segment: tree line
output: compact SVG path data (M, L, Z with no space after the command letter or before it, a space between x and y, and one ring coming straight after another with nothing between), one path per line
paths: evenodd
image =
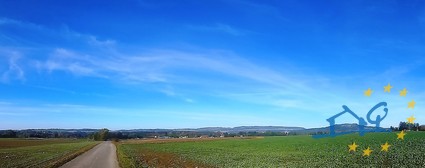
M390 129L394 131L410 130L413 131L425 131L425 125L419 125L419 123L412 123L404 122L400 122L398 127L392 127L391 125Z
M105 128L103 129L72 129L68 130L64 129L39 129L17 130L0 130L0 138L86 138L95 140L99 141L119 139L153 138L187 138L210 137L224 137L247 136L278 136L297 135L301 135L328 134L328 132L323 130L312 132L301 131L283 132L275 132L271 131L261 132L256 131L248 132L241 132L231 133L227 132L189 131L141 131L136 130L120 131L111 131ZM398 127L391 126L390 129L393 131L409 130L416 131L425 131L425 125L419 125L419 123L414 123L400 122Z

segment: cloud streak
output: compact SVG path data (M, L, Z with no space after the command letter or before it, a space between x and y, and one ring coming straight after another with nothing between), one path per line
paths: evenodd
M174 95L170 95L170 90L164 93L164 88L157 89L169 96L176 96L175 89L180 89L182 85L192 85L202 89L202 94L252 103L264 104L279 107L293 108L312 100L321 103L323 96L331 97L335 95L315 90L308 85L316 83L320 78L311 75L300 78L289 75L292 70L287 69L287 73L275 71L266 67L255 64L230 51L216 50L204 50L196 52L180 50L156 49L134 51L130 54L118 50L117 48L120 44L113 40L98 41L95 36L81 34L66 28L60 31L52 30L42 26L16 21L6 20L7 23L21 27L27 27L34 31L42 31L38 34L56 35L59 44L67 44L61 41L72 39L74 43L83 41L84 47L66 46L47 49L43 55L49 55L44 59L34 59L28 62L34 62L37 71L45 72L52 74L58 71L67 72L77 76L101 78L120 83L129 84L158 83L175 86L172 91ZM227 31L236 32L231 27L223 24L219 24L216 28ZM250 93L263 92L268 94L256 95ZM245 96L226 96L245 93ZM187 96L182 96L182 100L190 100ZM26 59L32 59L28 55ZM179 96L186 93L179 93ZM216 83L212 87L211 83Z
M165 85L194 85L200 87L206 91L204 94L215 96L228 98L255 103L271 105L281 107L291 107L300 106L306 99L321 100L316 96L312 96L308 94L314 90L303 83L314 82L294 78L288 77L278 72L254 64L233 54L226 52L208 51L201 53L194 53L169 50L155 50L133 56L125 56L119 55L104 57L90 55L86 55L63 49L56 49L48 60L40 63L39 68L46 70L50 73L57 71L64 71L79 76L98 77L122 83L131 84L156 83L162 83ZM238 96L224 96L228 93L250 93L264 90L268 91L267 94L251 96L247 95L242 97ZM159 91L169 96L182 97L175 93L175 89L165 88L160 88ZM208 86L212 80L216 83L222 83L222 85ZM326 96L327 92L313 91L321 96ZM206 78L210 81L202 81ZM183 100L189 100L189 98L183 98ZM310 79L314 80L316 78L312 77ZM200 74L192 74L196 72Z
M221 93L250 93L260 91L276 92L275 97L295 96L297 99L305 97L305 93L312 90L306 83L306 79L300 79L256 64L230 51L216 50L189 51L164 49L152 49L127 52L123 52L118 49L119 43L113 40L100 41L96 36L82 34L71 30L65 26L59 30L50 29L40 25L7 19L1 19L1 25L15 26L20 28L48 38L52 38L62 47L53 47L46 43L47 48L37 49L44 42L36 41L32 42L20 36L16 37L16 41L28 41L17 47L26 47L36 51L37 55L26 53L21 58L35 67L37 72L43 72L50 74L60 71L83 77L101 78L124 84L160 83L174 87L173 92L180 92L175 95L170 95L170 91L164 92L165 88L158 88L159 91L171 96L176 96L187 102L195 101L180 90L182 85L192 85L201 89L202 94L220 97ZM260 97L267 101L261 101L254 97L241 97L224 96L227 98L250 102L280 106L294 106L298 100L277 99L272 96ZM3 73L8 76L13 72L22 80L25 73L16 63L16 58L10 62L9 71ZM240 36L242 32L224 24L218 24L213 29ZM70 45L76 43L85 44L76 46ZM211 83L216 83L212 87ZM17 46L8 46L12 48Z
M28 74L35 75L49 75L53 76L59 72L63 72L84 78L99 78L126 86L130 85L143 86L153 84L155 91L170 97L179 99L190 105L203 104L209 104L208 99L223 100L244 105L261 105L265 111L276 112L278 117L296 116L302 113L314 114L313 117L323 117L323 122L328 117L339 111L342 104L346 104L361 111L368 111L367 107L363 107L366 102L357 85L363 80L377 81L381 79L392 80L396 78L385 78L390 74L394 74L398 77L408 73L410 69L400 70L389 70L381 76L366 77L362 76L348 78L338 77L332 79L312 73L304 72L297 72L297 76L293 74L294 69L287 69L278 71L245 58L231 51L212 49L202 49L195 51L184 49L170 49L159 47L159 48L123 50L122 46L126 45L113 40L99 40L95 35L82 34L65 27L60 30L51 29L39 25L6 19L0 19L0 25L16 26L24 30L28 29L32 32L46 38L53 38L57 45L26 39L22 36L9 36L1 41L9 41L20 42L19 44L13 43L7 44L0 52L6 56L2 58L7 64L1 73L3 82L17 80L25 81ZM77 112L81 113L108 114L113 115L122 114L122 110L87 106L59 105L45 105L41 107L29 107L3 106L0 110L1 115L46 113L52 114ZM224 24L219 24L208 30L220 31L237 36L245 34L239 30ZM205 116L213 115L220 118L220 115L214 115L214 111L209 111L192 118L196 120L207 120ZM59 87L43 87L41 89L74 94L78 92L64 90ZM141 112L134 109L124 115L153 115L149 112ZM224 115L223 117L237 118L242 112L232 116ZM381 85L379 82L363 82L367 84ZM21 48L30 48L27 50L18 50ZM200 107L196 106L199 111L203 112ZM255 113L252 109L248 115ZM247 119L254 120L255 116ZM343 87L338 87L342 83ZM261 113L262 109L256 113ZM191 113L186 116L194 115Z
M3 82L9 82L12 80L17 80L24 81L25 79L25 73L19 64L18 65L19 60L21 57L17 52L13 51L12 52L4 53L2 54L6 54L3 56L8 60L8 64L7 70L2 73L1 80Z

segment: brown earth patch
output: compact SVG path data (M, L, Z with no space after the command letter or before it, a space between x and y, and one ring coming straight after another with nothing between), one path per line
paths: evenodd
M121 152L120 151L120 145L125 144L161 143L189 142L200 141L214 141L219 140L256 139L261 139L265 137L227 137L225 138L182 138L160 139L133 139L120 141L114 143L117 147L117 154L120 164L120 166L125 167L161 167L192 168L210 168L215 166L208 165L191 160L175 154L145 149L132 154L134 156L129 156Z
M180 157L177 155L169 153L160 152L148 150L143 150L138 153L137 157L136 162L144 167L163 167L184 168L211 168L214 166L210 166L205 164L200 163Z
M9 148L13 148L31 146L46 145L50 144L67 143L74 143L81 142L81 140L69 139L17 139L8 138L4 139L0 139L0 149Z

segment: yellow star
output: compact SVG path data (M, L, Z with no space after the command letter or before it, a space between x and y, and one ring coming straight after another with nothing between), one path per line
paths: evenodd
M404 136L407 135L403 132L405 131L402 131L396 135L398 136L397 139L400 139L404 140Z
M369 87L368 90L367 89L364 93L364 95L369 97L372 93L373 92Z
M388 85L386 86L384 86L384 92L389 92L389 94L392 87L388 82Z
M385 151L388 152L388 148L392 145L387 144L389 143L387 142L384 144L380 146L382 147L381 151Z
M409 123L414 124L414 120L417 119L413 117L413 114L411 117L407 118L408 122Z
M408 91L407 91L405 87L404 89L400 91L400 96L406 96L406 95Z
M412 108L413 109L416 103L413 99L412 101L408 103L408 108Z
M373 150L370 150L369 146L366 150L363 150L363 156L370 156L370 155Z
M349 149L349 153L351 151L356 151L356 148L359 146L355 144L355 143L354 141L352 145L348 145Z

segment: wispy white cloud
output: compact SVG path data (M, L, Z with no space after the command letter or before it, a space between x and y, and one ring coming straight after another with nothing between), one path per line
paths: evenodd
M44 69L50 72L55 71L66 71L77 75L109 78L114 79L131 82L154 82L177 83L185 81L185 78L197 78L197 75L185 76L195 70L204 73L212 72L233 77L242 78L268 84L285 87L304 87L293 81L295 79L289 79L277 72L264 67L258 66L250 62L235 55L224 52L208 51L201 53L195 53L170 50L154 50L140 53L136 56L124 55L112 55L105 57L92 55L88 55L64 49L56 49L48 60L41 62L39 68Z
M68 71L76 75L86 76L105 77L98 73L94 68L96 68L94 65L96 60L93 60L88 56L82 54L78 54L65 49L59 48L60 49L56 49L50 54L52 55L48 60L44 62L42 61L38 61L37 63L37 67L39 68L43 68L49 71L50 72L57 70L61 70Z
M329 93L317 91L310 84L318 85L316 81L321 81L324 77L308 76L298 77L291 75L291 70L287 69L287 73L277 71L254 63L230 51L216 50L189 51L179 50L157 49L134 51L130 54L116 50L118 43L113 40L100 41L94 36L81 34L73 31L66 27L60 31L50 30L46 27L14 21L12 22L24 27L28 24L30 28L45 32L53 32L65 40L71 39L75 42L84 41L85 47L73 47L51 48L47 58L33 60L38 71L52 73L59 71L68 72L75 75L88 77L103 78L117 82L129 84L160 83L171 86L175 88L158 88L158 91L170 96L178 97L187 102L194 102L191 96L184 90L180 90L182 85L190 85L195 86L203 91L196 93L252 103L263 104L272 106L292 108L306 103L310 100L316 100L318 105L322 100L318 95L322 96L326 95L333 96ZM236 35L240 35L245 32L224 24L216 24L212 29ZM250 95L257 92L267 92L267 94L259 95ZM233 96L230 94L243 94L248 93L244 96Z
M205 50L197 52L192 52L162 49L156 49L137 52L132 55L116 51L105 55L101 50L102 46L91 46L91 48L82 50L75 50L63 48L53 48L46 59L34 59L27 57L35 66L39 72L46 72L50 74L60 71L68 72L75 75L88 77L103 78L117 82L127 84L160 83L171 86L176 85L176 87L163 88L159 87L158 91L170 96L181 99L186 102L191 103L195 102L191 95L184 90L180 90L182 85L192 85L204 90L194 94L201 94L213 96L252 103L263 104L280 107L293 107L297 104L302 104L307 93L313 89L305 83L312 82L294 77L253 63L243 58L232 52L219 50ZM265 95L250 96L249 94L264 90L270 92ZM245 92L249 96L226 96L226 94L244 94ZM318 78L309 76L309 80L314 80ZM99 54L92 52L100 50ZM111 49L115 46L109 46Z
M11 46L16 45L20 47L31 47L34 49L44 49L49 48L52 46L71 46L75 48L82 49L87 49L91 47L101 47L105 49L115 46L116 42L117 41L109 39L101 40L96 36L89 34L84 34L74 31L65 25L59 28L51 28L46 26L24 21L16 20L8 18L4 18L0 17L0 26L4 28L4 33L1 34L0 42L4 46ZM37 35L37 38L34 38L34 35Z
M170 97L178 98L185 102L189 103L193 103L196 101L192 99L187 97L185 94L181 93L177 93L175 88L170 85L165 85L167 86L160 87L159 86L158 91Z
M18 52L14 51L7 53L0 53L1 55L5 54L4 56L7 60L8 58L8 66L7 70L2 73L1 81L4 82L8 82L11 80L19 80L24 81L25 79L25 74L18 62L21 57Z
M55 71L66 71L80 76L101 77L118 82L130 84L155 83L163 83L170 86L193 85L205 91L198 92L197 94L201 94L260 104L282 107L294 107L297 105L303 104L310 100L321 102L319 96L315 95L311 96L311 93L319 94L326 96L326 92L315 91L306 83L313 83L314 77L309 77L310 82L305 79L298 79L264 67L256 65L232 53L220 51L205 51L201 53L197 53L169 50L154 50L141 53L136 56L131 56L120 54L107 57L103 57L91 55L85 55L63 49L57 49L51 57L40 66L50 72ZM166 87L164 88L158 88L158 91L170 96L183 99L187 102L193 102L183 91L176 92L174 87ZM226 94L249 93L267 90L269 94L250 96L251 95L239 96L226 96ZM216 85L210 85L213 80ZM74 69L77 65L80 69ZM200 73L194 75L193 72ZM203 81L207 79L212 81ZM219 74L219 78L215 77Z
M185 98L184 100L189 103L194 103L195 101L194 100L189 98Z
M33 49L44 56L38 57L33 57L28 53L9 56L7 70L2 73L4 79L25 79L25 73L20 61L32 63L34 68L43 75L51 75L59 71L66 72L78 76L94 78L101 78L126 85L131 84L157 84L156 91L189 103L196 104L204 100L195 98L200 95L241 102L248 104L259 104L276 109L280 112L287 114L307 111L325 118L339 111L343 103L356 107L362 111L366 111L369 106L362 108L362 90L349 87L363 80L380 80L389 75L368 77L358 76L346 79L342 77L330 79L328 77L306 72L299 72L295 75L291 73L295 70L287 69L278 71L254 62L230 51L207 49L196 51L162 49L162 48L127 51L118 50L119 42L112 40L100 40L92 35L86 35L75 32L67 28L57 31L41 26L17 21L0 19L0 24L16 24L24 27L26 26L33 31L48 32L39 34L53 37L61 43L68 41L75 43L81 42L82 46L57 45L62 47L48 47L41 50ZM123 110L85 106L55 105L46 105L42 107L12 107L8 109L4 108L0 109L3 115L12 114L16 111L20 111L20 113L47 112L55 113L79 111L79 112L120 114ZM214 30L241 36L244 32L226 25L215 25ZM387 70L387 74L396 74L400 76L410 71L406 67L403 71L398 70ZM46 87L45 89L67 92L59 89ZM132 111L125 115L134 115L138 112ZM213 112L207 112L204 116L212 115ZM337 86L343 81L344 87Z

